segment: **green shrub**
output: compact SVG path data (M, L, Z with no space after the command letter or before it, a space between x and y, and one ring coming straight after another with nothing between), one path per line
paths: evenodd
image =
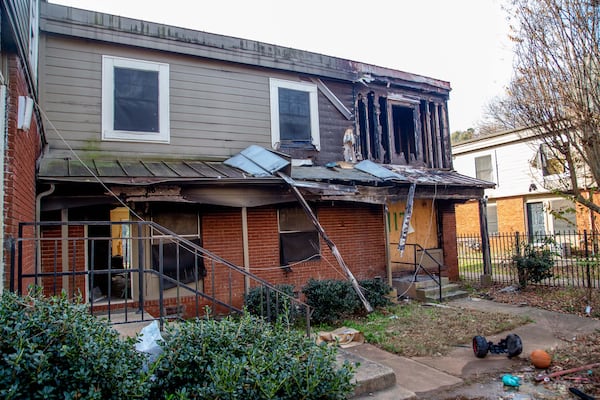
M525 243L517 254L513 256L513 260L517 269L519 283L522 288L525 288L529 282L538 283L545 279L550 278L554 275L552 271L554 264L554 252L551 250L554 243L552 239L547 238L541 243Z
M312 320L316 323L324 323L328 324L333 323L350 316L364 314L364 307L353 286L349 281L331 280L324 280L318 281L311 278L303 288L302 291L306 298L306 303L313 308ZM382 307L390 304L390 300L386 297L392 288L380 279L358 281L358 283L371 306L376 307Z
M295 297L293 285L282 284L276 286L276 289L284 293L282 294L262 286L251 289L245 298L245 305L247 309L251 314L264 317L272 322L276 321L278 317L283 317L290 321L294 320L295 314L294 312L295 306L290 299Z
M374 279L370 280L363 280L359 282L360 287L362 288L365 295L371 306L375 308L388 306L391 305L391 300L387 297L392 289L383 279Z
M146 357L134 349L134 339L121 340L117 332L110 327L107 322L90 315L84 304L74 304L64 295L47 299L36 293L21 297L5 290L0 301L0 397L6 399L122 399L146 397L149 388L145 375L140 372Z
M306 302L313 310L311 320L316 323L332 323L354 314L361 305L360 299L353 289L350 281L330 280L319 280L310 279L302 290L306 298Z
M152 398L179 399L324 399L344 399L351 391L352 366L347 363L341 366L336 366L335 348L316 345L313 340L299 333L285 329L278 325L271 325L256 317L246 314L238 319L228 317L220 321L210 319L189 321L167 326L164 336L163 353L154 366L155 379Z

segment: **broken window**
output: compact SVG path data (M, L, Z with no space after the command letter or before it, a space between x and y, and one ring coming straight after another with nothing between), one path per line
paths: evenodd
M152 266L154 270L159 271L162 263L162 269L164 274L183 283L189 283L202 279L205 275L203 257L192 248L177 240L165 235L160 235L155 232L152 237ZM153 211L152 220L162 226L197 245L201 246L200 231L200 218L198 212L191 210L181 209L176 212L158 209ZM166 289L176 285L165 279L162 286Z
M169 68L168 64L159 63L108 56L103 56L102 105L102 134L104 140L134 140L164 142L169 142Z
M414 112L414 108L398 105L392 105L391 113L392 115L392 135L394 139L394 150L395 154L403 157L407 164L416 160L416 146L415 127Z
M272 78L270 84L272 144L275 149L282 147L308 147L320 150L319 122L318 111L318 100L317 85L305 82L286 81Z
M361 154L363 160L369 159L368 139L367 128L367 106L361 94L358 98L358 122L359 130L358 134L360 155Z
M542 170L543 177L559 174L565 173L565 163L564 159L560 153L556 150L544 143L542 143L539 148L538 153L539 164L538 165Z
M320 251L320 244L318 232L311 220L300 206L296 207L284 207L279 209L278 213L280 244L280 259L281 265L288 265L292 263L313 259L319 257Z

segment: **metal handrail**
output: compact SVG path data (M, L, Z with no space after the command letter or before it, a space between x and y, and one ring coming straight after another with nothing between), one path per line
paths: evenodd
M33 280L36 285L50 278L52 287L47 290L56 293L59 280L69 279L72 290L77 289L76 278L88 277L92 284L88 291L93 287L94 278L105 274L110 278L124 273L127 289L133 280L133 275L138 274L138 283L137 314L141 314L141 320L128 320L127 313L128 309L135 301L127 296L123 301L111 302L111 285L108 283L108 292L107 303L102 304L108 313L108 319L111 320L111 313L119 307L125 310L125 321L111 322L116 324L158 319L161 324L168 318L163 295L165 282L171 284L176 290L175 300L179 311L183 291L194 297L196 318L199 316L199 300L203 299L213 304L213 308L218 305L234 313L243 313L241 309L232 305L232 273L240 274L243 278L267 290L268 296L274 293L278 300L280 296L306 311L307 336L310 334L310 322L311 308L307 304L284 292L267 281L211 252L199 245L153 222L143 221L121 221L117 222L99 221L49 221L45 222L20 222L19 227L19 237L16 241L16 246L11 245L11 290L14 291L14 283L16 277L18 293L23 293L23 281ZM37 234L33 237L26 238L24 234L26 227L33 227L36 233L43 227L84 226L100 225L105 226L124 225L137 226L138 235L119 239L137 243L138 247L137 267L119 268L112 268L110 256L108 260L108 269L97 270L93 266L94 241L113 241L114 237L52 237L44 238ZM229 303L218 298L213 287L212 295L199 288L200 266L205 260L211 263L211 281L215 282L215 264L221 264L229 270ZM146 300L144 296L146 289L144 276L149 275L157 277L159 286L158 301L159 317L144 319ZM181 249L194 254L194 264L193 273L195 285L189 285L181 281L179 253ZM164 242L176 244L176 277L164 274ZM159 243L159 265L146 268L145 263L146 252L145 243L155 241ZM79 242L84 242L79 246L85 246L91 243L91 266L85 260L86 270L77 270L77 251ZM23 244L33 242L36 258L31 272L25 272ZM46 253L53 252L53 267L50 272L42 270L42 262L38 259L38 252L46 241ZM67 241L67 256L72 266L68 271L58 270L58 255L64 256L58 250L63 241ZM101 306L90 303L90 310L92 314ZM144 228L151 231L149 235L140 235ZM267 313L270 317L270 303L267 301ZM14 259L17 264L15 277Z
M436 259L432 256L426 248L417 243L412 244L406 244L406 246L413 246L414 262L414 268L415 266L414 275L415 279L420 269L423 271L439 286L439 301L442 302L443 300L442 285L442 280L441 271L444 266ZM419 249L422 253L421 254L425 255L436 264L438 269L437 274L438 274L438 278L426 268L422 264L422 255L421 260L417 260L417 252Z

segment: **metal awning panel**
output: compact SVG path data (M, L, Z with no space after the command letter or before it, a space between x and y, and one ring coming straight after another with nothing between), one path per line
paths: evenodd
M399 174L394 172L380 164L375 163L369 160L363 160L354 166L355 169L365 172L386 181L388 180L401 181L408 182L407 178Z

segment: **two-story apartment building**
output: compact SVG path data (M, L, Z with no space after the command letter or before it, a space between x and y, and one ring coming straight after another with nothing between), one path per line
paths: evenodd
M388 280L413 258L397 250L399 241L439 250L448 275L457 276L454 204L481 197L488 183L452 171L447 108L450 86L448 82L349 60L249 40L219 35L41 2L39 61L40 110L44 113L48 142L39 163L37 186L41 221L154 221L241 268L274 284L285 283L300 287L309 279L344 278L333 257L339 252L357 279L380 278ZM72 271L73 280L63 279L62 288L75 285L87 300L95 291L106 296L107 288L79 280L81 271L108 267L118 256L125 267L145 258L154 269L163 255L159 247L144 250L147 254L127 254L127 235L132 232L82 223L79 227L49 226L38 233L43 237L108 238L103 250L83 246L76 255L76 245L56 245L53 259L41 255L42 271ZM186 275L201 288L219 288L218 275L191 276L172 253L172 277ZM248 288L241 281L222 294L239 307ZM160 297L157 279L149 278L147 298L154 301ZM405 210L412 214L410 230L401 233ZM316 221L311 221L297 197L305 198ZM266 159L273 160L277 167L255 170ZM162 243L163 235L150 235L153 243ZM327 241L319 233L319 225L327 233Z
M540 139L532 136L527 129L506 131L456 144L452 146L454 167L460 173L495 183L495 187L486 189L488 230L490 234L518 232L529 234L549 234L595 228L594 216L588 210L557 194L553 188L565 188L565 178L568 182L568 172L564 168L564 163L557 159ZM479 222L479 206L477 202L470 202L456 207L458 234L476 234L480 233Z

